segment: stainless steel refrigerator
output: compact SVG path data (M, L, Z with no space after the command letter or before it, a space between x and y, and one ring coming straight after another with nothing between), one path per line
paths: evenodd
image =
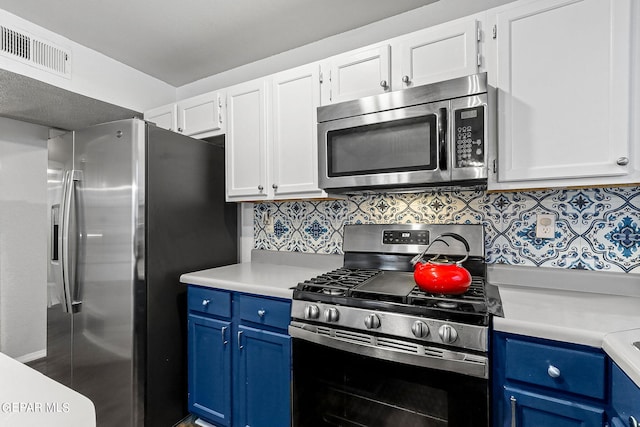
M98 426L172 426L187 414L186 329L186 288L178 282L181 273L234 263L237 259L237 207L225 202L223 136L208 142L194 139L164 130L138 119L102 124L49 139L49 163L48 167L50 232L48 270L48 321L46 374L90 398L96 406Z

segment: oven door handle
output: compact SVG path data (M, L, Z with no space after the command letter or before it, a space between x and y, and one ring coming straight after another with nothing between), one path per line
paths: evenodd
M447 138L447 131L448 123L447 119L448 115L448 109L443 107L444 108L439 108L437 117L438 121L438 166L440 170L447 170L448 168Z

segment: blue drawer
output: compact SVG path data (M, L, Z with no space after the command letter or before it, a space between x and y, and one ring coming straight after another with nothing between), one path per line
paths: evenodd
M506 344L506 352L505 375L507 379L519 381L530 384L599 399L605 399L605 359L604 354L560 347L538 343L523 341L507 337Z
M227 318L231 318L231 293L226 291L212 289L193 286L188 286L188 307L189 311L194 312L218 316Z
M290 301L281 300L277 300L241 294L239 297L239 311L241 321L246 321L261 325L264 325L286 330L290 322L290 313L291 305Z

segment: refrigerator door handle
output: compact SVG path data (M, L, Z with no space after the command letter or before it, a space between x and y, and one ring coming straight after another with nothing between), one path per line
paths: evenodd
M64 311L68 313L76 313L80 310L81 301L77 301L73 298L77 293L77 288L76 272L77 268L76 249L76 242L77 240L76 231L71 229L71 216L75 209L74 202L75 183L81 179L81 171L75 170L65 171L63 186L63 190L61 246L62 260L61 264L64 306Z
M50 232L51 237L50 242L51 242L50 261L59 261L59 244L60 210L60 204L55 204L51 206L51 227Z

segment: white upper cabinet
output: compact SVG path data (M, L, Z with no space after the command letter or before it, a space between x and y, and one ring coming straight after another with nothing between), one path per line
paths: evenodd
M471 17L436 26L395 39L392 46L393 52L393 90L437 82L477 73L480 62L478 45L479 39L479 23L475 18Z
M357 99L363 97L478 73L479 67L479 22L474 15L391 39L383 43L362 48L332 57L323 63L322 72L322 105Z
M390 54L391 48L389 43L352 51L332 57L322 66L322 79L323 85L322 104L325 105L383 93L391 89L391 69Z
M178 117L178 131L189 136L207 137L224 133L224 94L217 92L211 92L186 99L177 103Z
M225 142L226 172L226 193L228 201L257 200L269 199L271 192L267 185L269 155L267 145L267 117L268 81L264 79L258 79L227 88L227 130Z
M326 193L318 189L316 111L320 100L319 65L315 63L278 73L271 76L235 86L227 90L226 172L227 180L227 201L247 201L326 197Z
M225 124L224 93L220 92L210 92L170 104L149 110L144 113L145 120L156 123L157 126L189 136L200 138L206 138L224 133Z
M319 64L311 64L275 74L272 78L272 151L271 184L275 198L316 197L326 197L326 193L318 189L317 138L317 108L320 104Z
M177 122L177 104L170 104L163 106L159 107L149 110L144 113L144 119L150 122L155 123L158 127L173 131L176 131L178 127Z
M500 9L496 16L496 75L498 115L497 172L490 175L489 189L507 189L618 184L638 180L638 153L633 154L631 142L632 117L631 98L631 0L540 0L512 3Z

